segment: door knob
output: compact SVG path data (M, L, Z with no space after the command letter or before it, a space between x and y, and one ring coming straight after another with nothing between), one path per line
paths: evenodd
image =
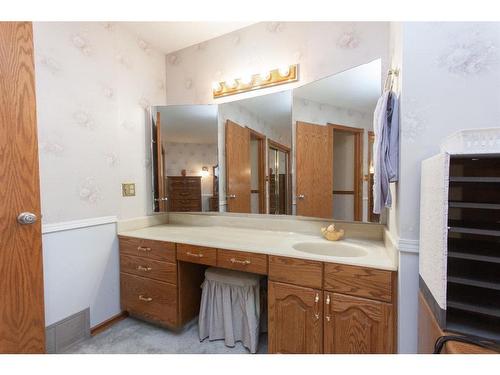
M297 199L304 199L305 197L305 195L303 194L299 194L298 196L297 194Z
M158 202L163 201L167 201L168 199L168 197L163 197L165 198L159 198L154 200Z
M18 223L25 225L32 224L36 222L37 221L37 217L34 213L28 212L23 212L19 214L17 218Z
M226 198L231 199L236 199L236 195L234 194L230 194L226 196L228 197Z

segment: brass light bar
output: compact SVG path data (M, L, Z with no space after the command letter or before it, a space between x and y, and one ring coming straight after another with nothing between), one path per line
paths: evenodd
M213 97L218 98L264 88L288 83L298 81L298 64L296 64L276 69L263 73L257 74L247 77L213 83Z

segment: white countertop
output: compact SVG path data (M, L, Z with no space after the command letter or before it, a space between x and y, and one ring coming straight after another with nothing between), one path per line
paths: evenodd
M136 230L120 232L119 235L153 240L173 242L231 250L235 250L305 259L328 262L361 266L394 271L398 269L396 265L382 241L352 239L348 238L337 242L326 241L320 234L314 235L292 232L265 230L218 226L200 226L170 225L166 224L148 227ZM292 246L302 242L328 244L335 246L347 245L363 249L367 254L355 257L346 257L314 254L297 250Z

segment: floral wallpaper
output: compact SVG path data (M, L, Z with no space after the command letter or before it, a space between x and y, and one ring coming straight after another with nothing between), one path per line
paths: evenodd
M212 82L254 73L293 63L300 63L300 82L288 85L295 87L382 57L383 70L387 67L389 31L389 23L385 22L262 22L179 51L167 55L167 104L206 104L216 102L225 102L272 92L281 91L283 87L272 88L220 99L214 102L211 88Z
M401 30L403 67L402 71L401 118L401 150L400 181L398 189L399 233L401 238L418 240L419 236L420 178L420 166L422 161L440 152L440 145L450 134L463 129L499 127L500 121L500 31L500 23L452 22L442 23L421 22L417 23L404 23Z
M151 103L165 103L165 56L157 51L144 40L130 33L119 24L94 22L83 23L37 22L34 26L36 84L43 222L50 223L101 216L117 215L120 219L147 215L150 205L149 167L150 162L146 156L149 136L146 124L146 110ZM121 182L136 182L136 197L121 197Z

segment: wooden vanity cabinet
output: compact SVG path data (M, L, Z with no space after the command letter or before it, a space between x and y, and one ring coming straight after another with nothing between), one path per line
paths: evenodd
M322 291L321 290L270 281L268 284L269 317L268 324L268 344L270 353L295 354L299 353L306 354L321 354L323 343L323 323L322 319L323 301Z
M204 270L210 266L239 270L268 275L268 329L269 353L337 354L394 353L396 349L396 272L347 265L238 251L228 250L119 236L120 244L121 307L132 315L174 329L179 328L196 317L199 311L201 292L200 286L204 279Z
M392 305L388 303L340 294L328 292L324 292L324 354L378 354L394 352Z

